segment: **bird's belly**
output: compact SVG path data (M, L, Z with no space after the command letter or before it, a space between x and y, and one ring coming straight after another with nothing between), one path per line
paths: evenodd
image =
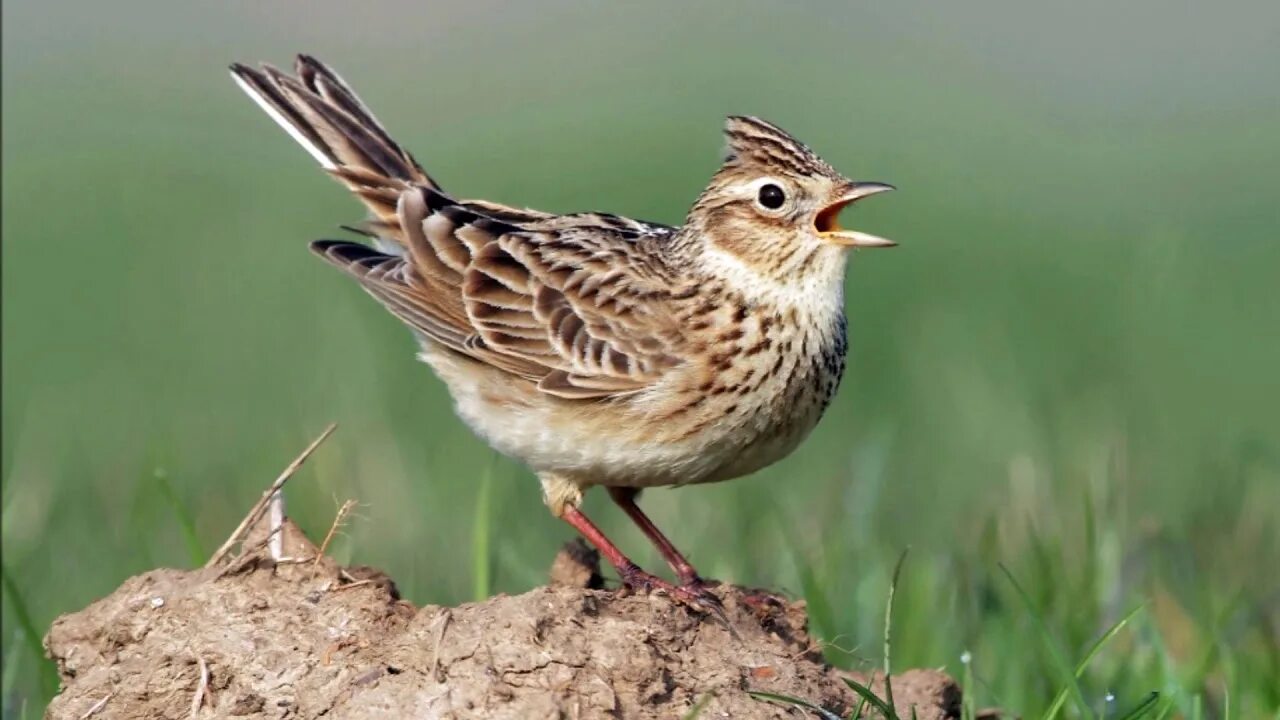
M584 486L648 487L719 482L755 472L787 456L805 439L821 417L834 386L823 387L806 371L781 376L749 397L723 395L698 399L685 414L670 416L671 406L657 399L651 405L642 400L625 404L568 402L547 396L531 386L517 386L475 373L473 367L460 374L454 359L425 352L423 356L449 385L460 417L495 449L528 465L535 472L556 473Z
M557 473L586 486L649 487L717 482L749 474L776 462L793 451L815 425L820 413L766 420L747 430L743 424L724 423L720 427L686 438L663 436L660 429L647 433L635 424L613 418L590 418L603 410L576 408L567 412L556 403L537 403L530 406L499 405L484 399L459 393L457 409L461 417L496 449L526 464L536 471Z
M724 462L707 476L689 481L697 483L718 482L747 475L769 466L790 454L805 438L816 423L816 419L806 427L776 428L774 432L759 437L739 448L734 452L726 453Z
M536 472L548 472L567 477L584 486L651 487L701 481L730 459L726 452L702 442L674 442L649 439L621 422L593 422L564 417L561 410L552 406L514 409L475 405L459 397L458 414L480 435L499 451L523 462Z
M449 386L457 413L469 427L496 450L529 466L534 471L561 474L585 486L596 485L641 487L674 484L689 476L704 476L720 462L714 455L702 452L706 447L690 442L672 442L645 432L644 425L615 405L566 402L537 391L533 386L516 383L494 371L487 372L452 355L435 352L427 345L421 356Z

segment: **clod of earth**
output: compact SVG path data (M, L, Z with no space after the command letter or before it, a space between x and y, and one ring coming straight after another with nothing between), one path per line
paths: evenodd
M325 556L314 562L315 548L286 520L293 561L273 562L260 544L218 566L190 571L159 569L131 578L109 596L56 621L44 642L61 675L62 690L48 709L48 718L389 718L681 718L702 701L699 718L796 718L795 711L748 696L751 689L799 697L847 716L857 700L838 671L823 663L818 643L807 634L804 603L768 600L741 588L726 585L717 590L737 637L719 622L660 598L601 591L593 557L579 548L557 557L553 585L456 607L414 606L400 598L390 578L369 568L342 568ZM951 680L934 671L912 671L893 677L894 696L901 716L930 720L959 717L959 690Z

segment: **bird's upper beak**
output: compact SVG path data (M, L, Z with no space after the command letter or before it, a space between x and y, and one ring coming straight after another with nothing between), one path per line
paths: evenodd
M875 182L848 182L842 188L836 199L818 213L815 222L816 230L822 239L837 245L860 248L891 247L897 245L894 241L867 233L843 229L838 222L838 216L842 209L851 204L866 197L896 189L891 185Z

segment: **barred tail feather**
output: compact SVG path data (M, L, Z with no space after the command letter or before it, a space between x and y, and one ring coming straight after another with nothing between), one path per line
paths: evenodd
M324 64L307 55L298 55L295 65L296 76L290 76L269 65L257 69L238 63L229 66L233 79L259 106L328 171L352 170L363 176L375 175L404 184L420 184L439 189L437 185L409 153L394 142L373 114L344 81ZM350 179L339 177L350 186Z

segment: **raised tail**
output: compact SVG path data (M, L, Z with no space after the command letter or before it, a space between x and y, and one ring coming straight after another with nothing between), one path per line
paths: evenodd
M233 79L255 102L330 173L342 182L364 202L374 216L372 231L380 235L394 220L399 193L411 185L423 185L439 191L440 187L422 168L408 151L402 148L392 139L369 109L340 77L324 64L307 55L298 55L295 64L296 78L264 63L260 70L238 63L229 66Z

